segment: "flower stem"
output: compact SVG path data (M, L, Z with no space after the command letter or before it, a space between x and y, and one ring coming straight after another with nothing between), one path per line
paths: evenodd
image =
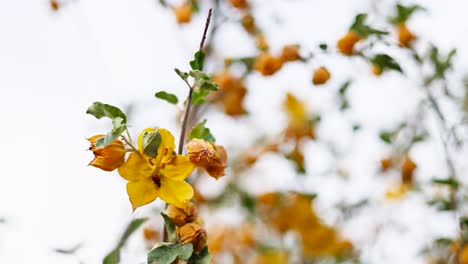
M187 104L184 116L182 123L181 133L180 133L178 150L178 154L181 155L183 152L183 148L184 144L188 121L192 104L193 90L194 92L195 86L195 85L191 86L190 85L189 93L187 99ZM203 49L211 18L212 13L212 9L210 9L207 17L205 26L201 42L200 41L199 52L203 51Z

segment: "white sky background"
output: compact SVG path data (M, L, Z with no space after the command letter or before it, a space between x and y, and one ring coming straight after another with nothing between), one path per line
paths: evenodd
M168 10L164 10L152 0L82 0L73 2L58 13L51 13L47 0L0 0L0 106L2 150L0 154L0 216L7 219L7 224L0 224L0 263L77 263L76 259L55 254L51 249L57 247L70 247L80 242L85 243L79 255L85 263L98 263L114 245L125 224L133 218L144 214L145 209L132 213L125 189L125 182L115 173L108 173L86 166L92 156L85 138L108 129L104 121L85 115L86 108L95 100L121 106L136 102L135 118L130 121L133 126L133 138L144 127L156 125L178 131L173 121L176 112L170 106L152 98L155 91L165 89L183 98L187 89L173 72L174 67L184 69L198 45L205 14L197 16L189 27L179 27ZM253 116L244 124L212 114L208 122L219 142L227 146L248 145L244 138L251 138L258 130L273 135L282 127L278 120L284 120L279 108L284 92L289 90L309 101L312 108L328 113L318 135L356 149L356 154L342 163L357 177L350 182L311 177L304 181L303 188L320 193L317 207L327 216L327 205L343 197L355 202L363 195L382 195L389 182L370 182L376 163L387 150L373 137L379 129L390 125L411 113L418 94L414 84L390 72L379 79L369 77L359 80L360 75L368 76L368 66L361 62L338 57L324 58L319 56L308 69L300 65L289 64L278 74L267 80L254 77L248 81L249 94L245 105ZM410 201L400 204L379 203L370 216L356 219L345 232L366 248L364 259L371 263L423 263L415 256L423 243L433 236L453 233L448 215L438 215L424 207L421 199L410 196ZM314 47L323 41L333 46L349 25L357 12L368 11L371 1L325 0L256 0L255 7L275 52L284 44L299 42L306 47ZM462 72L467 72L468 53L465 49L468 36L467 1L417 1L429 9L429 14L419 14L409 25L424 40L431 39L445 51L458 46L457 65ZM351 94L353 120L361 121L366 127L357 139L350 136L344 122L325 111L332 109L333 95L328 89L333 89L349 77L358 78ZM258 171L264 167L285 172L274 180L269 176L255 179L263 185L258 191L266 191L274 188L295 189L301 187L288 185L292 177L289 165L270 155L257 166ZM425 165L418 173L427 179L444 170L442 163L432 161L441 160L440 145L415 148L415 159ZM231 27L220 32L217 46L225 53L235 55L249 55L252 47L242 44L248 39ZM368 245L369 229L394 218L411 227L405 233L389 230L372 245ZM326 87L316 88L310 84L311 69L322 64L328 65L334 78ZM329 160L327 156L318 155L324 147L310 142L306 152L312 154L307 163L312 172L319 172ZM144 262L136 240L124 255L125 263ZM273 24L272 14L287 22L281 26ZM207 180L208 187L219 183Z

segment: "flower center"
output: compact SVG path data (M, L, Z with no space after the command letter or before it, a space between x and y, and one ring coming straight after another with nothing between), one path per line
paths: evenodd
M153 183L159 188L161 188L161 180L159 176L160 175L153 175L152 178Z

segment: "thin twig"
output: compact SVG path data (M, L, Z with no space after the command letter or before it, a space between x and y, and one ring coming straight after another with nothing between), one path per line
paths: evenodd
M180 156L183 152L183 148L185 139L186 130L192 104L193 91L194 91L196 84L195 82L195 84L191 86L189 84L189 93L187 99L187 104L182 123L181 131L179 139L178 153ZM207 18L201 42L200 41L199 52L203 51L204 44L206 37L211 18L212 13L212 9L210 8ZM164 227L163 232L163 242L166 242L168 238L167 230ZM166 209L168 207L167 203L166 205Z
M193 90L194 92L195 85L190 87L189 94L188 94L186 110L185 111L180 135L179 140L178 154L180 155L183 153L183 149L185 138L186 130L192 104ZM211 18L212 13L212 9L210 9L207 18L202 38L199 49L200 53L203 49L206 38L207 33Z

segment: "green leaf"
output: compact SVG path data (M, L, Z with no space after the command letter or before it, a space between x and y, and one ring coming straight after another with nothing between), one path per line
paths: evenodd
M165 227L168 235L169 242L174 242L177 240L176 227L172 220L164 213L162 211L161 214L163 218L165 223Z
M187 80L189 76L190 75L186 72L183 72L180 70L176 68L174 69L177 75L183 80L187 81Z
M160 99L164 100L172 104L176 104L178 103L178 99L176 95L169 93L168 93L164 91L160 91L160 92L155 93L155 97L156 97Z
M120 126L116 127L117 125L118 124L114 124L114 126L115 128L104 136L97 139L95 143L96 148L103 148L109 145L121 135L127 128L127 126L126 125L121 123ZM114 119L117 120L121 120L123 123L123 120L119 119Z
M192 256L193 250L193 245L191 244L182 245L178 243L158 243L155 248L154 248L148 253L147 260L147 264L170 264L174 262L178 258L184 260L188 260Z
M192 96L192 103L196 105L199 105L204 103L205 101L205 97L211 92L208 90L195 89Z
M205 53L202 51L197 51L194 55L194 60L190 61L190 65L193 70L197 70L202 71L203 69L205 58Z
M375 29L369 26L365 23L367 18L367 14L363 13L356 15L355 19L349 30L355 32L363 38L367 38L370 35L384 35L388 34L388 32Z
M142 141L143 152L146 156L154 158L156 157L158 153L157 152L160 145L162 141L162 137L158 131L154 132L144 132L143 136Z
M385 131L381 131L383 132L380 132L379 136L382 141L388 144L392 144L393 133L391 132Z
M194 253L190 258L188 261L188 264L210 264L211 262L212 257L209 252L207 247L206 246L198 253Z
M397 3L396 8L396 13L395 17L391 18L391 23L396 24L405 23L412 15L415 11L424 10L426 9L418 5L413 5L405 6Z
M122 247L123 247L130 236L133 233L148 219L146 218L137 218L139 219L134 219L127 227L125 231L121 237L116 247L104 258L103 263L104 264L118 264L120 261L120 251Z
M112 251L104 258L103 263L104 264L116 264L120 263L120 249L116 249Z
M327 51L328 47L328 45L324 43L320 43L322 44L319 44L319 48L324 51Z
M111 119L114 119L120 117L123 121L123 123L126 123L126 115L118 108L114 106L108 104L104 104L99 102L95 102L87 109L86 113L94 116L98 119L99 119L103 117L107 117Z
M199 12L200 8L198 2L196 1L191 1L191 7L192 11L196 13Z
M384 71L388 69L397 71L401 73L403 73L403 72L400 66L393 58L386 54L378 54L369 60L373 63L373 64L380 68L380 70Z
M439 78L443 79L444 78L447 71L452 68L452 60L454 56L456 53L456 49L453 49L445 56L440 55L437 47L433 46L431 49L429 57L434 67L435 73L434 78Z
M351 80L347 80L349 81L345 81L340 87L339 90L339 94L343 96L344 95L345 95L352 82Z
M213 135L211 134L210 129L205 127L205 124L207 120L205 119L194 127L192 129L189 135L189 139L193 139L195 138L202 139L209 142L215 142L215 139Z
M457 190L459 186L460 185L458 181L452 178L438 179L437 177L436 179L432 179L432 183L442 185L446 185L451 188Z

